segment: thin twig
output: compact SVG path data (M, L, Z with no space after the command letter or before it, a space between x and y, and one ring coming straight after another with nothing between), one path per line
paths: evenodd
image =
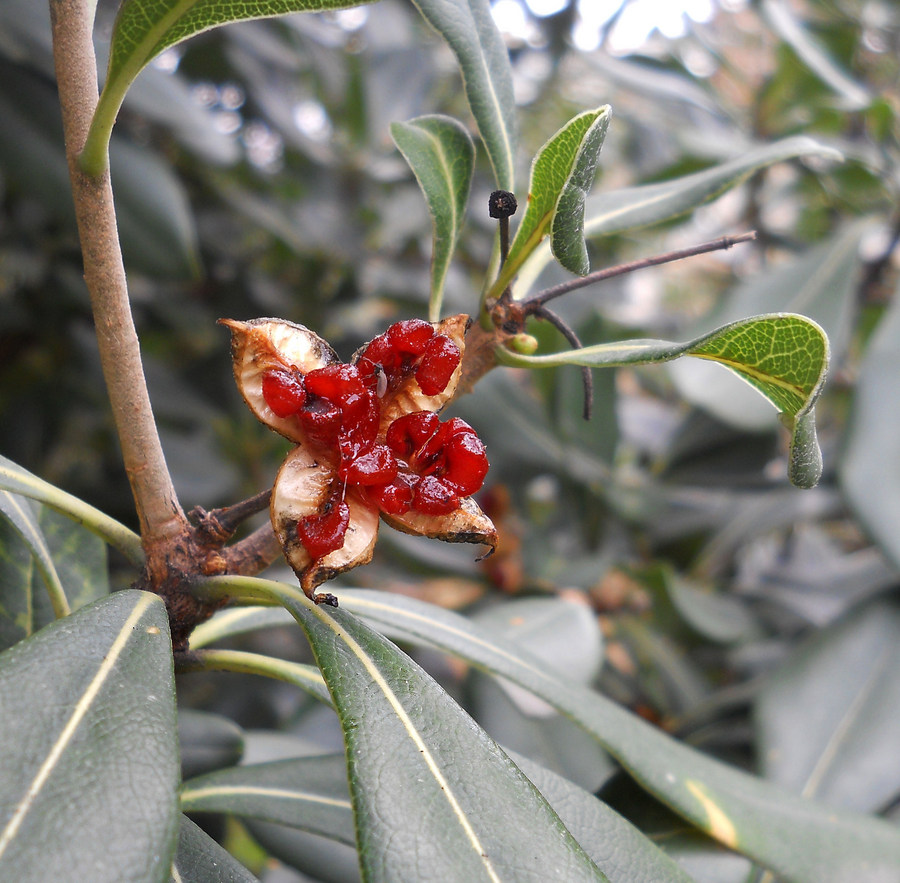
M741 243L757 239L756 230L736 236L721 238L694 246L640 259L594 272L543 290L520 300L520 304L526 307L529 314L535 314L531 305L542 305L562 295L594 283L649 267L676 261L686 258L719 250L725 250Z
M529 314L536 318L547 321L555 327L566 339L573 348L580 349L583 345L576 332L560 317L539 303ZM584 394L583 417L585 421L590 421L592 415L594 394L593 377L590 367L582 366L581 371Z
M87 176L79 167L78 156L84 144L98 98L97 73L92 38L93 4L80 0L50 0L53 48L69 170L84 263L84 278L90 294L101 361L124 462L136 504L149 573L164 568L165 547L188 528L166 465L147 391L140 351L129 303L109 173L96 177Z
M233 505L212 510L206 510L198 505L188 513L188 517L209 539L221 542L227 541L241 524L250 517L268 508L273 490L269 489Z

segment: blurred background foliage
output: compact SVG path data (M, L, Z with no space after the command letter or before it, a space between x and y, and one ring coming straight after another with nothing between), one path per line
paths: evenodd
M834 345L831 377L817 411L827 472L818 489L800 492L787 484L785 438L769 405L720 369L688 360L669 367L598 372L595 419L584 424L577 369L525 374L498 368L454 407L486 440L492 464L484 501L502 532L501 552L478 566L465 551L384 531L374 563L343 582L406 592L486 618L526 640L554 666L590 682L685 740L826 802L890 814L900 795L899 619L892 601L900 564L900 309L897 299L900 169L900 9L888 0L698 0L656 22L646 0L497 0L493 10L511 51L521 126L520 183L537 148L576 112L608 102L615 112L594 192L660 181L706 168L788 135L803 134L842 151L843 164L798 160L769 167L705 207L667 224L591 242L594 269L752 228L760 234L756 244L641 273L570 295L557 305L587 343L642 336L684 339L735 317L776 310L804 312L825 326ZM406 2L386 0L354 10L238 24L207 33L158 57L129 93L113 138L112 170L133 306L168 461L184 505L226 505L270 486L287 444L257 424L236 393L221 317L277 316L303 323L329 339L344 358L396 318L427 314L431 228L419 188L389 137L389 122L441 111L470 123L453 56ZM45 3L4 0L0 16L0 452L131 525L136 522L105 399L66 177ZM701 880L745 879L747 863L708 845L617 775L596 744L522 695L418 653L490 732L510 747L596 791L667 844ZM246 741L254 761L284 755L286 735L335 751L341 738L331 712L285 686L212 675L184 677L182 701L262 731ZM480 154L469 217L448 282L445 312L474 312L495 234L485 208L492 178ZM328 843L319 865L305 835L257 824L257 842L318 879L352 879L356 862ZM297 630L266 632L265 650L304 659ZM97 53L104 59L115 4L99 3ZM236 828L229 835L258 866L262 858ZM565 346L552 328L532 329L549 348ZM543 602L559 594L583 603L561 609ZM559 282L562 271L548 267L540 282Z

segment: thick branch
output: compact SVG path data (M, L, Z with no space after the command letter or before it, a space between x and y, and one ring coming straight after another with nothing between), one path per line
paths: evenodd
M92 4L86 0L50 0L54 53L69 170L84 261L84 275L91 299L101 361L125 464L139 516L142 540L151 575L165 556L165 547L188 527L167 470L146 387L138 341L129 304L126 281L119 242L109 172L93 179L80 170L77 159L85 140L98 97L97 76L92 37Z

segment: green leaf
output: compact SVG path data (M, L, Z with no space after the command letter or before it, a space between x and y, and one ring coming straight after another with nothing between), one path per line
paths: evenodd
M839 152L802 135L782 140L751 151L736 159L703 171L664 182L597 194L586 201L584 231L586 237L595 238L666 221L690 211L742 182L754 172L772 164L800 157L815 157L837 161L843 159ZM520 272L514 287L517 298L528 292L551 259L550 247L545 243L535 251Z
M179 834L177 850L172 868L172 883L258 883L257 879L226 850L183 814L180 818Z
M491 291L491 296L499 296L515 276L521 266L550 231L554 256L568 269L583 276L590 270L584 238L584 210L587 193L593 182L600 151L608 128L611 109L606 105L593 110L581 113L572 119L541 148L533 161L526 209L509 250L509 255Z
M761 770L767 777L803 794L836 806L870 812L881 811L900 795L900 716L896 713L900 703L900 613L893 604L878 603L862 608L829 629L821 630L800 646L769 678L758 696L755 712Z
M33 634L33 585L34 560L31 551L18 532L6 518L0 518L0 651Z
M234 765L240 761L244 750L244 731L229 718L213 713L181 708L178 715L178 736L180 751L182 778L186 779Z
M593 792L614 770L616 766L592 737L545 703L517 685L474 672L466 681L467 708L480 724L509 754L511 749L529 757L545 767ZM494 633L533 648L538 659L557 675L571 677L581 684L591 683L598 675L603 656L602 637L597 617L581 595L573 592L567 597L512 599L475 612L474 620Z
M39 525L66 594L69 606L74 610L109 594L109 582L106 544L98 537L70 518L45 506L39 506L37 516ZM42 627L53 620L50 610L37 624Z
M0 491L0 516L6 509L12 520L0 519L0 650L30 636L57 617L54 606L61 611L77 608L109 593L105 543L77 523L47 507L34 504L21 497ZM14 522L23 518L25 522L14 528ZM50 582L52 595L47 590L47 578Z
M841 485L847 500L867 532L896 567L900 567L900 533L896 530L900 520L900 411L891 404L895 402L900 381L900 287L897 288L891 303L870 340L860 368L860 375L854 395L847 444L840 471Z
M730 593L704 590L679 574L675 569L668 566L661 566L658 571L658 578L661 582L669 602L680 617L693 629L708 640L725 643L743 642L759 635L759 626L744 602Z
M694 334L759 312L784 311L802 314L818 323L827 336L833 361L841 363L851 337L857 312L861 240L873 227L870 218L846 226L836 234L797 258L755 274L728 294L717 308L698 326L685 333ZM760 431L773 426L773 414L748 388L724 372L714 372L694 360L683 360L670 366L670 373L681 395L726 423L751 431Z
M183 812L215 812L248 817L307 830L352 845L356 843L353 809L348 791L346 760L343 755L321 756L308 757L242 766L220 771L196 778L184 784L181 794L181 804Z
M605 879L534 787L500 749L422 669L389 642L341 610L330 612L304 604L291 609L308 635L344 726L352 794L358 829L358 847L366 876L371 880L405 878L424 866L437 879L473 877L500 879L520 875L526 855L529 874L544 879L552 875L568 881ZM385 756L384 745L391 745L390 755Z
M431 295L429 303L429 320L436 323L440 318L444 283L464 218L474 167L474 146L468 133L462 125L450 117L435 115L420 117L407 122L391 124L391 133L394 141L412 169L425 196L432 219L434 239L431 275Z
M516 106L513 93L512 76L507 49L492 16L489 0L411 0L421 14L443 38L456 56L462 75L467 99L492 166L497 187L513 191L517 134L516 127Z
M57 572L35 514L27 500L6 491L0 491L0 515L6 519L29 548L45 588L50 597L51 603L56 616L66 616L70 611L64 588ZM34 601L33 588L30 584L26 589L30 600L25 604L30 621L27 626L29 634L33 628L33 607Z
M609 126L610 110L607 106L600 110L598 118L592 123L583 136L569 176L558 198L551 225L551 251L563 267L579 275L586 275L591 269L584 236L584 218L586 199L593 185L601 149ZM537 181L533 181L532 195L537 188Z
M135 78L150 61L164 50L197 34L218 26L237 21L278 16L297 12L339 9L360 5L360 0L261 0L255 3L247 3L242 0L125 0L120 7L114 24L106 79L81 159L82 167L89 174L98 176L106 167L110 133L125 95Z
M51 625L0 655L0 837L0 880L89 880L93 883L167 880L177 832L178 757L171 648L165 606L157 595L125 590L102 599Z
M290 625L294 622L293 617L283 607L234 607L219 611L212 617L195 628L190 637L190 649L194 651L231 637L249 632L261 628Z
M140 536L90 505L41 479L4 457L0 456L0 488L38 501L58 511L79 523L121 552L135 565L142 566L144 559Z
M366 880L416 879L425 867L433 879L516 879L525 867L535 879L606 880L527 778L434 680L400 650L345 611L317 606L295 588L266 580L232 577L204 580L206 591L227 591L244 600L280 600L306 632L320 668L332 694L344 732L359 852Z
M791 433L789 478L798 487L812 487L818 482L822 468L821 455L816 438L813 407L825 381L829 359L828 339L820 327L807 317L786 313L778 313L744 319L724 326L686 343L676 343L660 340L635 340L601 344L552 355L524 356L503 348L497 350L498 361L517 367L537 368L571 364L593 367L608 367L665 362L686 355L713 361L730 369L765 396L778 410Z
M559 815L564 823L602 871L613 881L654 881L654 883L690 883L691 879L682 869L643 833L591 793L524 757L514 755L513 760L537 787ZM616 844L616 849L610 850L610 843Z
M854 883L867 874L867 879L894 879L900 868L900 831L882 820L821 806L785 791L773 784L726 765L680 743L594 691L555 677L519 647L480 630L461 616L409 598L377 592L357 590L339 592L340 606L377 623L380 629L400 639L439 648L464 659L479 668L511 680L538 695L591 733L646 790L721 843L750 857L792 883Z

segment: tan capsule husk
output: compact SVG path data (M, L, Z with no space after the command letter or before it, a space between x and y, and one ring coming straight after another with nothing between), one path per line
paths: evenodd
M302 325L275 318L260 318L245 322L222 318L218 322L232 331L232 353L234 374L238 388L250 408L260 421L292 441L302 442L303 434L298 419L292 416L285 418L278 417L265 402L262 392L262 376L265 371L274 368L295 368L304 374L339 361L338 356L326 341Z
M445 542L485 544L491 548L487 555L494 553L498 543L498 534L491 520L471 497L461 498L459 508L450 513L442 515L429 515L412 510L404 515L392 515L382 512L382 518L392 527L403 532L441 540Z
M288 562L299 578L302 586L308 595L317 586L338 574L369 562L372 557L379 525L379 513L354 487L347 488L345 498L350 510L350 518L343 546L316 561L312 560L297 536L297 524L300 519L318 512L332 492L333 484L337 479L333 464L315 456L304 447L298 447L290 453L279 471L272 494L270 512L273 528Z
M444 390L436 395L428 396L422 392L414 375L409 376L395 389L389 392L382 402L380 430L383 434L393 421L402 416L419 411L437 412L449 401L453 398L461 376L462 358ZM462 356L465 350L465 334L471 320L467 314L459 314L448 318L435 325L435 332L449 337L458 347ZM363 347L354 354L352 359L353 365L357 363L366 347Z

